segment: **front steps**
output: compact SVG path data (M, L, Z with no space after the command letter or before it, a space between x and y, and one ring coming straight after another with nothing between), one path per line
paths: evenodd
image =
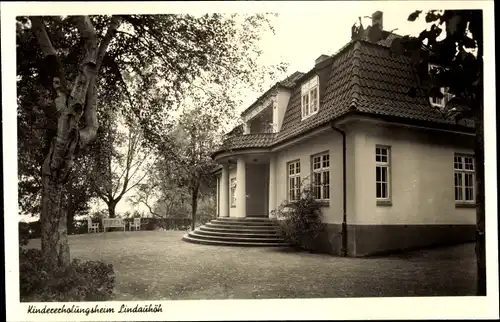
M281 237L278 232L278 228L274 222L265 217L228 218L228 217L218 218L194 230L183 236L183 241L194 243L208 245L235 246L245 246L249 247L264 246L288 246Z

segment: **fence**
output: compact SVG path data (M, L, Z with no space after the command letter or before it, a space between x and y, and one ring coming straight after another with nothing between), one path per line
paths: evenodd
M154 230L158 229L175 230L188 230L191 226L191 218L141 218L141 230ZM19 222L19 234L26 236L31 239L34 238L40 238L41 234L41 228L40 221L36 221L32 222ZM74 220L73 225L67 233L71 235L78 234L84 234L88 232L88 223L86 219L82 220ZM215 217L203 216L197 219L197 225L206 223ZM133 222L133 218L125 218L127 230L129 226L129 222Z

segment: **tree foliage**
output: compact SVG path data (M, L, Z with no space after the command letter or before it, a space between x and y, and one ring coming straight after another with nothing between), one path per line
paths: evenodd
M186 203L191 205L192 224L196 221L197 206L199 199L206 195L213 195L214 189L214 179L211 172L215 169L216 164L211 157L211 154L219 144L223 135L224 127L220 125L224 122L224 118L231 118L227 115L224 115L224 111L207 105L200 105L200 107L185 110L180 116L174 129L166 134L165 139L171 142L171 147L175 152L171 154L161 154L156 164L156 174L149 176L149 182L141 186L141 192L133 199L136 204L141 203L147 206L151 214L158 217L170 217L175 215L174 210L179 209ZM163 213L159 213L154 208L161 208ZM152 203L156 202L156 206Z
M484 175L484 97L483 30L483 14L481 10L431 10L425 13L425 20L431 26L420 33L418 37L405 36L392 42L391 49L397 55L408 55L414 63L419 83L417 87L408 89L408 95L416 95L419 88L424 88L428 97L443 97L441 89L445 88L454 96L447 103L443 111L445 115L455 118L457 122L464 119L469 119L473 121L475 129L476 191L476 244L477 266L477 295L486 295L485 226L485 198ZM415 21L424 12L417 10L409 15L408 20ZM437 68L429 69L429 64L435 64Z
M157 158L145 181L139 184L135 194L128 199L135 206L143 205L147 208L150 215L156 218L171 218L184 217L185 213L184 209L186 204L190 197L188 190L184 187L178 185L178 181L174 167L169 161L163 158Z
M148 142L164 153L172 152L170 143L163 139L163 130L169 126L171 112L180 102L188 85L203 76L206 83L222 84L233 76L245 82L254 80L261 70L258 63L260 30L269 24L268 15L237 15L207 14L202 16L184 15L161 15L38 17L17 17L18 111L20 138L28 141L20 145L20 179L36 183L39 177L41 185L42 250L48 269L69 265L69 253L64 226L63 190L75 163L80 163L78 156L91 147L98 134L99 123L109 111L120 113L130 123L137 121ZM37 174L37 166L43 170ZM38 132L32 130L35 124Z
M431 26L420 33L418 37L408 36L395 39L392 43L391 48L394 53L399 55L403 54L410 56L415 66L419 82L419 87L428 91L424 94L428 96L443 98L441 88L445 87L455 96L448 102L445 113L460 119L474 117L474 111L479 108L481 98L483 94L481 85L482 77L482 45L483 41L482 26L482 12L478 10L430 10L425 15L425 19ZM415 21L422 12L418 10L409 15L408 20ZM419 88L409 88L408 93L415 95ZM429 70L429 64L433 64L437 67Z
M123 127L120 122L111 117L111 121L101 126L102 132L101 139L98 144L94 145L94 165L89 171L87 180L90 182L91 190L101 200L106 204L110 218L116 217L116 206L124 197L129 192L138 186L148 174L149 169L153 163L151 149L144 145L144 138L140 129L141 128Z

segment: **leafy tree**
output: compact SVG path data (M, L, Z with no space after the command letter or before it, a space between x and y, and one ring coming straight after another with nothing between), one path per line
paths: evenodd
M128 199L133 205L137 205L141 204L146 206L150 214L156 218L167 218L184 217L185 214L183 210L187 200L189 199L189 195L187 189L177 184L176 172L172 164L167 160L159 158L150 170L150 174L144 183L139 184L136 193Z
M177 134L178 160L176 164L176 171L178 174L178 184L187 188L191 199L191 229L195 230L197 208L201 190L210 186L214 182L212 172L216 165L210 155L220 143L222 135L219 123L215 118L216 116L211 114L208 108L203 109L195 108L182 115L179 124L179 130Z
M485 198L484 175L484 126L483 121L484 113L483 90L483 19L481 10L430 10L425 15L425 21L431 24L429 28L421 32L418 37L406 36L392 41L391 50L398 55L409 55L415 65L418 77L419 87L408 89L408 95L414 96L419 95L419 90L423 88L426 96L443 98L441 88L445 88L454 96L447 103L442 112L447 116L455 118L458 122L472 119L475 127L476 191L476 207L477 211L476 238L477 272L477 289L478 295L486 295L485 235ZM415 21L422 13L421 9L409 14L408 21ZM428 63L435 64L439 67L429 70Z
M151 164L150 160L151 156L150 149L144 147L144 137L139 129L130 127L119 130L120 122L112 121L101 127L103 131L102 135L106 138L100 145L95 148L95 164L88 178L91 183L92 191L107 205L109 218L115 218L117 205L127 193L138 186L148 174L148 169Z
M213 110L205 106L204 109L196 108L186 111L180 116L177 126L170 132L166 138L171 144L171 148L175 149L175 153L164 156L156 163L156 168L153 175L149 176L148 183L141 185L141 192L133 199L134 204L143 203L154 217L169 217L177 215L173 210L179 210L188 202L191 206L192 230L196 222L196 215L199 201L203 194L212 193L214 180L211 174L216 165L210 155L221 141L223 128L219 125L224 116L218 109ZM161 214L154 208L161 209ZM156 201L156 207L151 203Z
M64 219L63 190L79 154L87 149L96 138L103 109L98 107L98 102L106 102L105 108L122 113L127 120L137 119L147 139L166 154L169 150L169 144L159 144L168 113L180 100L187 85L207 71L211 71L209 82L222 83L231 76L252 83L258 66L260 30L270 23L266 15L235 15L207 14L202 16L182 15L139 15L121 16L17 17L17 45L25 55L18 62L18 69L25 72L17 79L38 87L40 95L26 100L32 104L18 107L19 119L29 119L31 115L38 115L45 131L44 139L39 142L32 141L32 148L39 150L43 160L41 168L41 201L42 251L44 264L49 272L58 267L69 265L69 249ZM35 86L23 86L18 82L19 93L28 92L27 96L33 96Z
M69 234L73 233L74 228L74 220L75 216L86 214L90 211L91 202L95 200L96 196L88 179L90 171L90 167L93 162L92 155L86 154L79 157L81 166L74 169L70 174L63 191L63 208L66 213L67 229Z

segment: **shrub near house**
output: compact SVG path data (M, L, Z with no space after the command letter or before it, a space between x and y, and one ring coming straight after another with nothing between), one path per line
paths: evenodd
M311 251L317 251L321 249L320 242L318 238L323 230L323 225L321 221L321 204L314 199L310 189L304 189L300 198L296 200L283 202L277 209L273 211L273 215L277 220L280 233L286 242L295 247L302 248Z

